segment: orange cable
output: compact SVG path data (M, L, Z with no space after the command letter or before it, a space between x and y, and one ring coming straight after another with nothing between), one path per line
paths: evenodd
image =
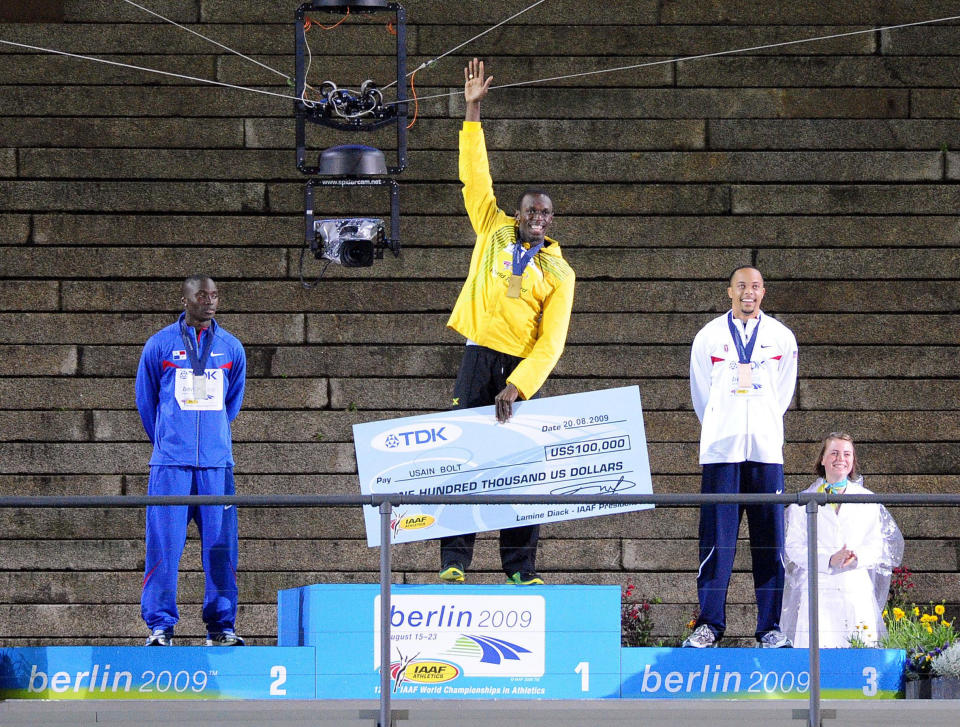
M414 105L414 114L411 121L406 128L409 129L416 123L418 115L418 101L414 83L415 76L417 71L414 71L410 76L410 83L411 93L413 97Z
M346 20L350 13L349 7L348 7L344 16L336 23L330 26L326 26L311 18L305 17L304 30L309 31L312 26L316 25L324 30L332 30L338 26Z

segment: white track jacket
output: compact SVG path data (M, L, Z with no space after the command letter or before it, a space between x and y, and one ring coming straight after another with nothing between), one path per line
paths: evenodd
M796 385L798 348L793 333L778 321L761 313L757 318L748 320L746 330L741 321L734 319L735 327L745 346L759 324L758 337L751 356L751 386L743 387L739 378L738 353L728 325L729 312L706 324L696 336L691 348L690 381L692 402L701 425L699 464L730 463L747 461L783 464L783 417L792 399Z

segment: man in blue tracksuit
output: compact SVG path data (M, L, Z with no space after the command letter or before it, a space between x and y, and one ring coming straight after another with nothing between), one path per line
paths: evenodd
M234 495L231 423L241 408L245 385L246 359L241 342L214 322L219 296L214 280L199 274L186 279L181 290L184 311L176 322L151 336L143 349L136 377L136 404L145 430L154 447L150 463L148 495ZM146 555L141 610L150 634L146 645L170 646L179 614L176 603L178 568L191 518L200 532L205 589L202 617L207 626L206 645L244 645L236 634L238 542L236 507L235 506L149 506L146 511Z

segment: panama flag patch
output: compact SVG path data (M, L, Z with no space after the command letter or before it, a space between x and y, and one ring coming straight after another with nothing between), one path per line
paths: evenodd
M174 361L181 360L186 360L187 356L186 350L173 350L172 353L172 358Z

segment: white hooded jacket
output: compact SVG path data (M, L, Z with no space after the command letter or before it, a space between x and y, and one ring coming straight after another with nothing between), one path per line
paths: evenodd
M817 516L817 554L819 617L819 644L821 648L849 648L852 635L871 647L885 635L885 625L881 614L887 599L892 571L902 560L904 539L888 510L879 503L846 503L836 510L833 505L819 506ZM786 508L785 583L781 616L781 628L797 647L809 647L807 522L805 509L798 504ZM855 567L837 570L829 564L830 557L845 546L857 555ZM848 483L844 491L846 495L874 494L858 479ZM823 482L821 477L803 492L818 492Z

